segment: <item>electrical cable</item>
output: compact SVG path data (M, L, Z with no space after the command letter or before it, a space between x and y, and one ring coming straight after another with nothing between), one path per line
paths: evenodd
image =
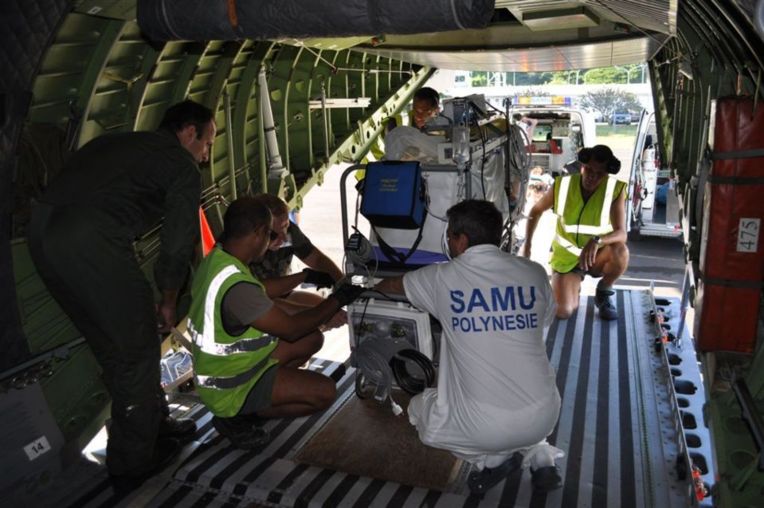
M514 253L519 244L516 246L513 231L521 219L525 218L524 213L528 183L530 179L530 170L532 163L532 157L525 147L531 143L525 131L516 125L507 124L507 146L508 168L515 168L519 174L520 178L517 200L503 229L501 246L504 250ZM508 177L512 170L508 169Z
M523 218L528 182L530 178L530 171L532 164L532 157L526 148L531 142L525 131L516 125L510 125L510 103L505 103L506 111L501 110L487 101L486 105L505 117L507 142L506 148L507 166L507 181L504 185L511 185L511 167L516 168L520 174L520 183L517 201L505 226L504 235L511 237L511 231L519 220Z
M447 218L441 217L433 213L430 209L430 198L429 193L427 193L424 202L425 211L431 216L443 222L447 222ZM423 176L425 183L427 182L427 178ZM429 186L425 185L425 189Z
M399 387L409 394L415 395L422 392L425 388L433 386L436 377L434 367L430 359L420 352L414 349L405 349L398 352L389 362L394 377ZM409 362L415 364L420 368L424 378L418 378L413 376L408 370L407 365Z
M391 408L396 416L400 415L403 411L400 405L396 403L392 396L392 386L393 374L389 360L376 349L373 342L362 342L358 339L358 345L353 352L353 359L359 373L364 376L365 380L376 386L374 397L381 403L390 398ZM364 326L364 322L369 300L367 297L364 306L359 323L358 333L362 333ZM383 294L381 291L375 290L373 291Z
M445 115L441 112L438 112L437 116L436 114L436 118L440 118L440 117L444 118L448 121L449 125L449 127L453 126L453 119L452 119Z
M377 393L380 395L374 397L381 401L385 400L389 395L392 385L393 376L388 361L379 353L367 347L363 343L358 346L354 354L355 361L357 368L361 371L368 382L372 383L378 387Z
M477 117L478 117L479 110L472 101L467 101L467 108L465 109L466 121L467 125L472 124L477 130L481 140L482 154L480 164L480 177L483 200L487 199L485 184L484 169L485 164L488 157L485 150L486 144L486 136L481 127ZM471 111L474 114L470 114Z
M488 158L485 147L486 147L486 138L485 134L482 129L477 120L477 115L475 115L474 122L477 129L481 138L482 152L480 172L481 185L482 189L483 196L483 200L487 199L485 184L484 171L485 164ZM470 101L470 107L473 107L473 105Z
M361 342L358 338L358 344L353 353L355 364L364 377L366 381L376 385L375 398L381 402L390 398L393 411L396 415L403 411L393 399L391 394L393 379L401 389L412 395L420 393L427 387L432 387L436 379L436 373L432 361L420 352L413 348L400 349L391 354L392 350L384 345L373 341ZM357 334L363 333L366 313L370 299L366 298L359 322ZM408 366L409 362L415 364L421 372L421 377L415 375L410 372ZM377 289L368 290L379 294L388 299L392 299L389 295ZM384 354L390 354L389 359Z

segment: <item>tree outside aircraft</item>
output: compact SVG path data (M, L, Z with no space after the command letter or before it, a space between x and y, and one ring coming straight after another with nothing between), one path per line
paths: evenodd
M580 104L587 110L599 112L604 119L610 119L615 111L641 111L642 107L636 95L632 93L621 91L611 88L605 88L601 90L588 92L582 98Z

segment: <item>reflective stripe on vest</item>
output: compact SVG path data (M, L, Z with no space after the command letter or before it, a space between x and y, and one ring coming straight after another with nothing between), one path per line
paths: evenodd
M264 335L254 339L248 338L242 339L230 344L223 344L215 342L215 327L214 323L215 305L218 293L226 280L230 277L241 272L236 266L230 265L221 270L213 279L208 288L204 308L204 330L200 332L196 330L191 320L186 321L194 344L204 353L215 356L224 356L255 351L270 344L275 340L272 336Z
M268 363L271 357L266 357L250 369L237 375L229 377L220 377L200 375L194 375L196 385L205 388L221 390L232 389L244 384L250 380L259 373L262 368Z
M571 177L567 176L561 178L560 189L558 195L558 202L554 209L554 213L560 217L560 224L562 228L566 233L592 235L604 235L614 231L609 221L610 210L612 205L617 178L613 175L608 175L606 187L602 206L599 225L569 225L564 222L564 216L565 206L567 202Z
M578 247L569 241L565 238L558 234L555 237L555 241L562 247L572 254L578 257L582 254L582 249Z
M560 217L564 216L564 211L567 200L571 177L569 176L565 176L560 179L560 188L558 192L558 201L554 209L554 214Z

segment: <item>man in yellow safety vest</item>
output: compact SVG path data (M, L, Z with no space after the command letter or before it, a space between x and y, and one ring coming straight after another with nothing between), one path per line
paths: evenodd
M266 294L262 283L251 274L249 264L261 258L278 235L272 228L272 216L267 206L254 197L242 197L231 203L224 216L224 231L218 243L196 270L192 285L192 302L188 317L188 328L192 335L196 390L201 400L213 414L212 425L237 448L256 449L267 443L269 436L261 427L262 419L303 416L325 409L334 401L336 391L333 379L301 367L323 345L323 336L317 328L360 295L363 287L344 284L317 305L291 315L276 301L271 301Z
M625 182L617 180L616 175L620 168L620 162L609 147L601 144L590 148L583 148L577 156L581 165L581 173L556 177L553 187L532 207L528 218L524 251L526 257L530 257L532 237L542 213L551 208L557 217L556 233L552 245L552 255L550 263L553 271L552 285L557 305L556 317L563 319L569 318L578 307L580 286L586 274L601 278L596 289L595 302L602 320L615 320L618 315L612 299L616 292L611 287L628 267L629 253L626 243L627 236L625 224Z

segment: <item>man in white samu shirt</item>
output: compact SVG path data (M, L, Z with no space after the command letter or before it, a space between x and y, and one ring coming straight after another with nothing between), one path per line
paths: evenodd
M385 279L375 287L382 292L404 294L413 305L434 315L443 326L437 388L429 388L412 399L408 407L409 420L417 429L423 444L448 450L481 469L498 467L517 451L526 451L539 443L547 449L539 454L537 448L527 453L525 463L534 468L552 466L555 457L562 453L544 442L558 420L561 400L555 382L555 374L546 354L543 333L554 317L555 304L545 270L535 262L500 251L498 247L502 228L502 216L493 204L486 201L466 200L448 209L448 246L452 258L450 262L430 265L400 277Z

